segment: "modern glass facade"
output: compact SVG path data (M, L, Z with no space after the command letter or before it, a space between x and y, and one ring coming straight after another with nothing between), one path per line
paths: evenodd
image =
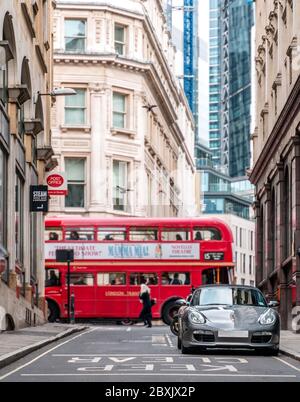
M250 114L251 104L251 32L253 24L253 8L251 2L247 0L231 0L229 3L229 99L229 175L233 177L245 175L245 170L250 167L250 134L251 118Z
M232 214L245 219L250 219L250 207L254 200L254 196L253 187L246 177L233 178L221 172L221 169L215 169L213 162L213 153L207 147L202 144L198 144L196 147L196 162L197 170L201 172L200 177L201 183L200 190L203 195L202 204L202 212L205 214Z
M210 99L209 134L210 148L213 153L213 162L216 167L222 166L224 172L233 177L244 176L246 170L250 165L250 132L251 84L251 32L253 24L253 8L252 1L246 0L210 0Z
M209 54L210 52L209 61L209 146L212 152L212 159L214 166L219 166L221 163L221 151L220 147L221 135L221 45L220 47L221 39L221 0L210 0L210 20L209 43Z

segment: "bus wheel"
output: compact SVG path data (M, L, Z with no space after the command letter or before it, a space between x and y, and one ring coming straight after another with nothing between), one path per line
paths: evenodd
M55 322L59 317L59 310L57 306L54 302L50 301L48 301L48 321L51 322Z
M123 319L122 321L121 319L121 324L125 326L128 326L133 325L134 322L130 319Z
M174 301L167 303L163 309L162 315L162 319L165 324L170 325L174 317L177 313L182 304L175 300L176 301Z

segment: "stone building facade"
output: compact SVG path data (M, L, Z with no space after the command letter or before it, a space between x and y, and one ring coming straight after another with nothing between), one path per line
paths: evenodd
M30 185L43 184L45 171L51 169L52 165L51 157L53 153L50 138L50 116L51 100L49 96L39 96L39 93L48 93L51 88L51 31L50 27L53 2L49 0L1 0L0 17L0 218L0 330L11 329L44 322L45 318L44 313L45 308L44 297L43 228L44 215L40 213L29 212L29 191Z
M300 305L300 262L298 252L300 245L300 88L299 42L300 22L300 2L293 0L265 0L256 2L256 79L256 128L253 135L254 165L249 177L256 188L256 199L255 204L257 233L256 256L256 277L258 286L271 298L280 300L280 309L283 328L291 328L293 305Z
M59 0L54 15L54 87L73 87L77 92L77 96L57 100L53 112L52 125L53 145L59 164L58 170L66 173L69 193L67 197L51 197L51 213L90 216L180 216L193 214L195 208L194 185L194 122L184 94L175 76L174 50L164 14L162 0L143 1L129 0L122 3L118 1L73 1Z

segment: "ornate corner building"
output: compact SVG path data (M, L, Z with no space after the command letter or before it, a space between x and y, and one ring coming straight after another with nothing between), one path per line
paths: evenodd
M256 189L256 200L255 204L257 236L256 253L256 277L258 286L271 298L277 297L280 301L282 328L291 328L292 305L300 305L300 259L298 252L300 245L300 125L300 71L299 58L300 2L293 0L269 1L256 1L256 53L255 57L256 69L256 129L252 136L254 151L254 164L250 178Z
M0 305L5 314L0 317L0 330L11 329L44 322L45 318L44 288L43 235L43 226L44 218L42 213L29 212L29 185L43 184L45 172L53 166L50 132L50 117L51 99L38 93L47 93L52 89L51 46L51 31L50 27L53 2L45 0L2 0L0 12Z
M58 100L55 105L52 122L53 145L60 170L66 172L68 183L68 194L66 198L53 197L51 201L51 213L79 214L86 216L178 216L189 215L195 206L194 191L194 120L183 91L175 76L174 49L168 29L162 0L140 1L130 0L122 3L114 1L67 1L59 0L54 15L54 87L72 87L78 92L76 96Z

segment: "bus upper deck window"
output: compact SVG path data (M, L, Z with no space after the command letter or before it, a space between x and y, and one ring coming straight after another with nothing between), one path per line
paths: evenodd
M133 241L154 241L158 240L158 230L154 228L144 228L140 227L142 228L130 228L130 240Z
M58 241L62 240L62 230L58 228L47 228L45 231L45 241Z
M197 227L193 229L193 238L195 241L210 240L222 240L222 236L220 231L218 229L214 228L209 228Z
M98 241L125 241L126 239L126 228L119 227L119 228L113 228L106 227L108 228L98 228L98 232L97 237Z
M190 229L180 228L163 228L161 231L161 237L162 241L190 241Z
M94 229L92 228L85 228L81 227L75 228L76 227L72 228L68 228L67 227L65 236L66 240L71 241L93 241L94 239Z

